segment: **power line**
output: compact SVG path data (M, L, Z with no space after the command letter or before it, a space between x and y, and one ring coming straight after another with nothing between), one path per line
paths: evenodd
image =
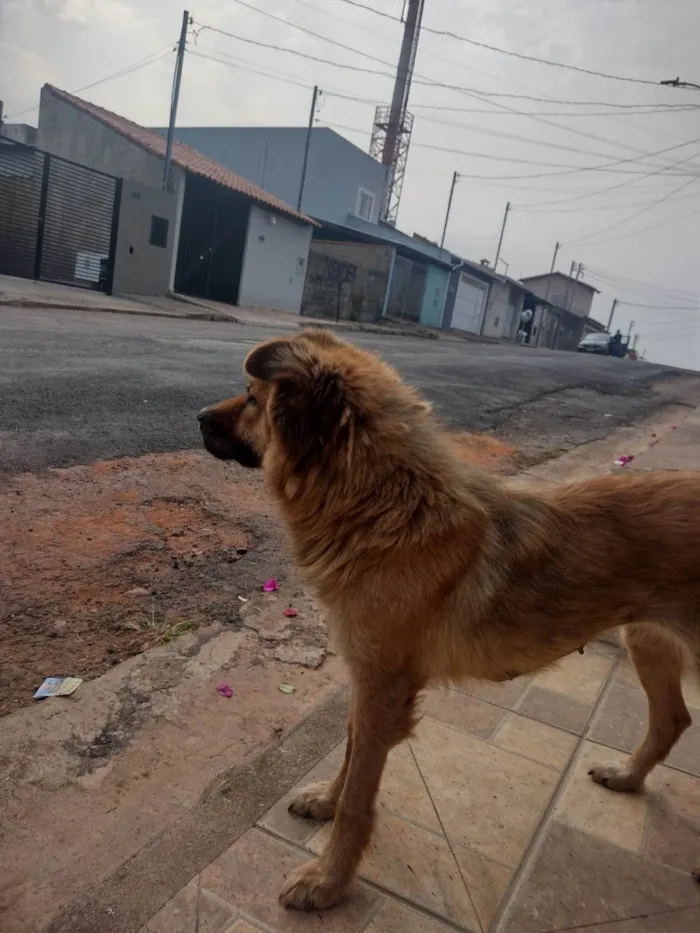
M487 159L493 161L503 161L541 166L543 165L563 169L558 171L521 176L500 176L501 179L514 178L535 178L574 174L589 171L603 171L630 174L640 174L633 170L631 171L616 169L611 166L632 163L648 156L639 156L616 160L595 166L586 166L572 167L563 165L559 163L545 163L541 161L526 160L507 156L500 156L489 153L482 153L412 141L412 146L471 157ZM647 155L653 156L676 149L682 146L700 143L700 137ZM328 127L336 128L365 135L366 131L342 124L327 122ZM694 180L700 178L700 174L672 172L673 176L690 177ZM484 176L460 172L461 177L480 179L481 178L493 178L498 176ZM665 171L674 165L658 169L657 171ZM687 161L691 158L696 158L695 154L682 161Z
M354 47L328 37L253 6L243 0L233 0L239 5L254 11L287 27L292 28L320 40L393 69L389 62ZM380 72L375 69L366 69L317 57L292 49L282 47L238 36L217 28L200 24L200 31L207 29L234 39L277 51L281 51L348 70L380 75L392 79L394 73ZM531 117L536 121L579 136L600 141L623 148L639 151L634 147L584 131L562 125L548 119L517 111L509 106L495 101L498 107L509 112ZM496 92L480 92L470 88L457 85L449 85L414 73L413 83L435 86L463 93L481 100L485 96L513 96L500 94Z
M619 113L632 116L643 115L675 113L700 110L700 105L682 104L673 105L669 104L649 105L644 104L616 105L610 104L609 106L619 107ZM618 110L610 111L529 111L515 112L519 116L538 116L593 117L618 117ZM413 110L425 109L452 112L504 115L504 110L488 110L480 108L468 108L429 104L413 103L411 106ZM558 102L548 98L537 99L545 101ZM516 97L521 95L504 95ZM625 107L631 109L621 109Z
M74 90L70 93L75 94L91 89L109 81L130 74L162 59L173 53L173 47L169 47L164 51L153 53L143 58L132 64L107 75L95 81ZM14 119L19 116L35 111L39 109L38 104L23 110L15 112L7 116L6 119Z
M700 180L695 178L691 178L673 191L668 193L625 218L583 237L580 240L562 244L566 247L585 245L587 241L621 226L649 211L663 203L673 196L679 194L690 185L695 183Z
M679 289L668 288L634 278L624 276L618 273L612 273L587 264L586 269L587 274L607 278L636 287L648 288L652 289L682 295L686 295L695 298L695 293Z
M681 82L657 81L608 73L513 51L495 46L460 35L452 31L436 29L423 25L422 31L436 35L446 37L495 52L520 59L576 72L592 76L601 77L609 80L654 86L671 85L681 87ZM397 22L401 22L400 18L377 11L375 8L355 0L343 0L346 4L356 7ZM682 82L683 85L688 86L688 82Z
M536 207L566 203L569 203L612 191L624 187L637 181L640 181L668 171L668 168L677 167L697 157L695 153L665 167L659 168L647 173L640 178L635 178L606 187L594 192L551 201L543 202L533 205L516 205L517 210L527 210L531 207Z
M689 217L700 214L700 209L696 209L685 214L652 224L646 227L639 228L610 238L585 244L587 246L595 246L602 245L622 239L628 238L651 230L655 230L660 227L686 219Z

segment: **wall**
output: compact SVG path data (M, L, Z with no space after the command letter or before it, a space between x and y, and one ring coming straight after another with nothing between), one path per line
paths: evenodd
M152 188L158 188L162 185L163 169L163 160L138 146L88 114L58 98L47 88L43 87L41 92L37 139L37 147L50 153L102 172L142 183ZM174 165L171 172L171 187L181 199L184 195L185 171ZM171 284L174 278L177 249L174 250L171 272Z
M524 292L512 286L507 282L493 282L484 323L483 335L500 339L514 339L517 331L523 304Z
M312 243L302 305L302 313L311 317L325 317L335 319L338 313L338 284L333 278L333 262L345 263L354 268L354 280L341 287L339 317L344 320L371 322L379 320L384 311L394 258L394 249L388 246L334 241L326 241L313 239Z
M0 144L0 273L33 279L43 168L43 157L34 150L19 145Z
M170 285L170 276L176 236L177 196L133 181L124 181L121 197L113 285L114 292L124 294L167 295ZM167 221L167 241L165 247L154 245L150 242L152 221L154 215Z
M310 226L295 222L280 215L269 212L256 205L251 205L238 299L238 305L278 309L299 313L303 294L312 230Z
M537 295L548 300L554 304L571 312L580 317L585 317L589 316L595 292L586 284L559 273L551 275L545 275L524 279L525 284Z
M197 149L293 206L297 204L307 129L292 127L196 127L175 129L176 139ZM328 128L315 128L312 133L302 209L307 214L330 223L346 224L348 214L356 212L358 191L361 186L371 192L375 198L372 222L377 223L386 176L386 168L356 146ZM166 129L157 129L164 136Z
M425 288L419 321L421 325L428 327L439 328L442 323L444 309L449 278L448 270L434 266L428 266Z

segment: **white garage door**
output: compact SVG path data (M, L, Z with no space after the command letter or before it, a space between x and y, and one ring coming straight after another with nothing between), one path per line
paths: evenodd
M456 295L451 326L457 329L476 334L480 333L484 314L487 289L486 285L462 273L460 279Z

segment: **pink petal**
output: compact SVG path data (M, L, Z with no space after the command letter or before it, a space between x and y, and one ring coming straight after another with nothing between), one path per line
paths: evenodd
M275 591L279 588L279 584L276 578L273 577L266 580L262 587L264 592L271 592Z
M223 697L227 698L231 698L234 694L233 689L226 683L222 683L216 687L216 692Z
M298 610L290 607L286 609L285 609L283 614L287 617L296 617L298 614Z

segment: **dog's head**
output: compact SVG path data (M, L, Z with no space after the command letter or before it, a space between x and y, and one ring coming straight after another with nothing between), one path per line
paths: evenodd
M403 384L394 370L375 356L338 338L329 331L309 330L291 337L274 339L257 346L247 357L244 367L248 382L245 394L213 405L200 411L198 418L205 448L218 459L234 460L247 467L259 467L272 444L281 444L287 463L310 466L343 436L361 443L367 443L367 429L376 422L379 412L395 409L399 400L414 409L427 409L428 405Z

